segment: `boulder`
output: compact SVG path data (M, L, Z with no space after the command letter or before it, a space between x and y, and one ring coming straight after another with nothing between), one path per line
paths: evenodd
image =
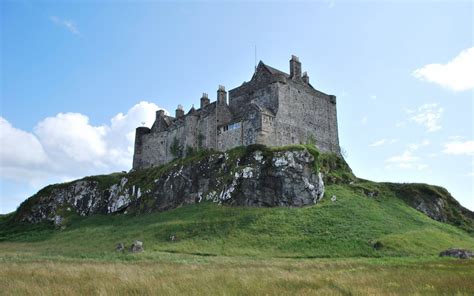
M143 246L143 242L139 241L140 240L135 240L132 244L130 250L133 253L143 252L144 250Z
M115 250L118 252L123 252L125 249L125 247L123 243L118 243L116 246Z
M474 257L474 253L472 251L464 249L456 248L451 248L441 252L439 255L441 257L453 257L461 259L468 259L472 257Z

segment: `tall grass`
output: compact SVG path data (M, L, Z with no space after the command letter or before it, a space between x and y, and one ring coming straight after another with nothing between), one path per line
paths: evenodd
M220 257L211 260L181 263L167 260L160 262L117 263L74 260L69 262L55 261L42 261L24 262L10 261L2 262L0 266L0 294L11 295L393 295L403 295L426 294L472 295L474 291L474 261L434 260L386 260L382 259L334 260L299 260L275 259L255 261L243 258L228 259Z

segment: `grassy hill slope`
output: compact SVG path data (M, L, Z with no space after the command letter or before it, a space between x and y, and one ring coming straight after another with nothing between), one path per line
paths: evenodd
M409 206L398 197L391 184L374 183L369 181L362 181L352 184L333 184L327 186L325 199L317 205L301 208L256 208L223 206L209 202L186 206L165 212L137 215L97 215L89 217L68 216L66 228L61 231L45 224L29 225L13 222L10 215L0 218L0 250L6 254L11 250L42 256L58 256L86 258L152 258L164 252L206 255L273 257L356 257L436 255L448 247L458 247L474 249L474 236L457 227L436 221ZM121 254L113 250L118 241L129 245L134 239L143 240L146 252L139 255ZM369 188L378 192L378 196L370 197L364 193ZM336 201L329 200L335 194ZM171 236L176 238L173 242Z
M41 201L42 193L62 184L48 186L22 204L18 212L0 217L0 252L5 254L21 252L36 256L58 256L85 258L153 258L165 252L213 256L218 255L235 256L312 258L317 257L373 257L435 255L446 248L455 247L474 249L474 214L463 207L443 188L425 184L409 184L377 183L356 178L344 160L330 154L320 154L311 147L301 145L292 147L280 147L276 149L307 149L315 156L314 169L325 174L326 195L317 205L300 208L267 208L226 206L208 201L163 212L146 214L134 212L111 215L97 215L81 217L71 212L64 211L64 227L56 230L50 223L30 224L18 222L17 218L34 204ZM128 176L143 187L175 164L189 163L207 157L209 153L201 153L192 157L152 169L132 172ZM115 245L123 241L128 247L133 240L143 240L146 252L138 255L122 254L114 251ZM230 159L252 153L256 148L272 154L274 148L251 146L237 148L229 151ZM85 177L96 180L104 187L118 181L125 174L110 174L112 175Z

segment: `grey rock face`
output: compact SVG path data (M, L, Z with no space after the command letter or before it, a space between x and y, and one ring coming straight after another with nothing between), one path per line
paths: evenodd
M115 250L118 252L123 252L125 249L125 247L123 243L118 243L116 246Z
M133 253L143 252L144 250L143 246L143 242L139 241L140 240L135 240L132 244L130 250Z
M53 217L55 218L54 219L53 221L55 226L58 227L62 226L63 218L61 216L57 215Z
M176 164L158 176L146 181L147 173L138 171L125 175L116 183L104 188L103 184L93 180L81 180L59 186L52 186L50 191L32 196L32 206L26 210L19 209L20 220L33 223L44 221L55 221L58 214L66 211L75 212L80 215L153 212L154 211L163 211L183 205L210 201L227 205L272 207L277 206L297 207L315 204L324 196L324 185L322 175L314 172L313 157L307 150L299 150L275 152L265 154L259 150L247 152L244 156L232 159L227 153L215 153L198 161L183 165ZM136 174L146 175L136 179Z
M474 257L474 253L472 251L464 249L454 248L450 248L450 249L443 251L438 255L441 257L453 257L461 259L468 259Z

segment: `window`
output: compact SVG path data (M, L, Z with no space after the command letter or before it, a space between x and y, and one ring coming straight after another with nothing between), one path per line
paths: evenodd
M242 123L238 122L236 123L235 123L228 125L228 129L230 130L239 129L241 125L241 124Z
M241 123L239 122L231 124L230 124L223 127L223 131L225 132L226 131L237 129L239 129L241 127Z

